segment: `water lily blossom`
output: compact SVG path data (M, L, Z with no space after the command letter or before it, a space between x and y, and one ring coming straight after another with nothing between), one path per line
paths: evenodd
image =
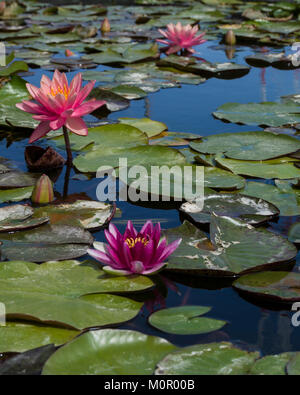
M68 155L68 160L72 158L68 139L67 129L76 134L84 136L88 135L88 129L82 117L90 113L105 104L105 102L93 99L85 102L85 100L93 89L96 81L92 81L82 88L82 76L79 72L69 85L66 75L56 70L52 80L44 75L41 77L40 89L28 83L26 85L28 92L34 101L26 100L16 105L20 110L33 114L33 119L41 121L30 137L29 143L32 143L41 138L52 130L57 130L63 127Z
M198 35L195 34L198 32L198 27L196 24L193 28L190 24L183 25L179 22L175 25L171 23L167 25L167 30L158 29L158 30L166 39L157 39L156 41L167 45L168 47L166 53L167 55L178 52L179 50L183 51L187 51L194 54L195 50L191 47L199 45L207 41L203 39L205 32Z
M121 275L139 274L146 275L151 275L156 273L162 269L166 264L166 259L174 252L181 242L181 238L167 245L166 238L161 238L161 230L159 222L155 227L151 221L147 221L139 233L135 228L130 220L128 222L127 227L123 236L114 225L110 224L108 230L105 230L105 234L108 244L104 243L94 243L95 249L88 249L88 254L107 266L103 266L103 270L112 274Z

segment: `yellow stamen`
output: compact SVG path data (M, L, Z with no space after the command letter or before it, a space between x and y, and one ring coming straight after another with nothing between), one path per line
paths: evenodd
M129 247L129 248L133 248L139 242L141 242L146 247L149 242L148 238L146 237L140 238L142 237L138 237L136 238L127 238L125 241Z
M70 88L67 87L65 83L63 88L59 86L57 89L58 90L53 90L55 89L51 88L50 92L53 97L57 97L55 96L60 93L60 94L64 95L65 99L67 100L68 97L70 93Z

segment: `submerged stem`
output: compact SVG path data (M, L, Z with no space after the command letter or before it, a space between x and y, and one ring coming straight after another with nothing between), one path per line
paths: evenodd
M69 135L66 126L63 126L63 130L65 142L66 149L67 155L67 165L71 165L72 163L72 153L70 145Z

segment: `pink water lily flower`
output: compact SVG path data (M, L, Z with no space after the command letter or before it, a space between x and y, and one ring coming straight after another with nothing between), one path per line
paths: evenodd
M176 53L180 50L185 50L191 53L196 52L191 47L207 42L203 38L206 32L196 35L199 26L195 25L194 27L188 24L183 26L179 21L176 25L172 24L172 23L167 25L167 30L159 29L159 32L167 39L158 39L155 41L168 45L168 50L167 48L166 54Z
M41 79L40 89L28 83L26 85L28 91L34 101L29 100L25 100L21 103L16 104L17 108L29 113L34 114L33 119L41 121L30 137L29 143L32 143L46 135L49 131L59 129L63 126L69 160L70 149L68 139L66 132L67 129L76 134L84 136L88 135L88 129L82 117L92 112L104 104L106 102L94 99L84 102L92 90L96 81L92 81L82 88L82 76L79 72L69 85L66 75L56 70L51 81L47 76L43 75Z
M102 243L94 243L95 249L88 249L88 254L104 264L103 270L113 274L120 275L141 274L146 275L155 274L166 265L166 259L174 252L181 242L181 238L167 245L166 238L161 238L161 230L159 222L155 227L151 221L147 221L139 233L135 228L130 220L128 222L127 227L123 236L114 225L110 224L108 230L105 230L105 234L108 244Z

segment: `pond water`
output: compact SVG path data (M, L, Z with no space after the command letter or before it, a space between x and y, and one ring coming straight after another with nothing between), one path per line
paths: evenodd
M146 293L146 303L138 316L127 324L123 324L119 328L127 328L166 338L175 345L184 346L215 341L231 341L248 350L259 350L263 355L300 350L300 327L293 327L291 323L292 312L288 309L253 302L239 295L231 286L231 280L211 279L200 277L175 275L165 272L157 277L160 285L155 291ZM238 125L233 123L225 123L213 117L212 113L224 103L233 102L243 103L268 101L279 102L282 95L299 94L300 82L300 69L292 70L280 70L272 67L262 68L251 67L250 72L243 77L230 80L211 78L199 85L182 84L180 88L161 89L157 92L148 94L146 99L132 100L126 110L108 114L108 120L116 120L120 117L149 118L165 123L170 131L188 132L203 136L228 132L264 130L257 126ZM207 316L227 321L227 325L219 331L204 335L169 335L153 328L147 322L148 314L163 307L183 306L185 305L199 305L213 307ZM161 223L163 229L175 228L182 223L183 218L174 204L163 203L151 204L137 204L117 201L117 207L122 211L111 221L123 232L129 219L139 228L148 219ZM246 64L245 57L266 49L276 53L285 50L287 54L291 53L290 46L274 48L251 45L236 45L233 58L228 60L224 46L218 39L208 41L195 49L202 57L211 62L234 62L238 64ZM11 160L22 170L27 170L24 160L24 150L28 143L27 138L12 141L8 133L2 132L0 146L2 155ZM83 180L74 178L77 172L72 168L68 188L68 194L80 194L81 198L88 197L97 201L96 190L99 180L95 178ZM297 217L282 217L266 225L270 230L286 235L290 225L297 221ZM24 75L25 79L38 87L42 73L52 77L52 71L34 68L29 70L32 74ZM55 184L56 193L63 194L66 168L64 168ZM51 145L64 156L64 150L60 150L51 140L41 139L38 144L43 147ZM92 234L97 241L105 241L103 230ZM69 81L78 72L82 69L66 73ZM99 65L95 71L111 70L109 66ZM60 58L65 56L62 52L54 55ZM293 270L299 271L299 260ZM94 117L88 116L87 121L95 121ZM88 258L84 256L81 260Z
M273 68L260 69L253 67L248 75L234 80L224 80L213 78L198 86L184 85L180 88L162 89L158 92L148 95L148 104L144 99L133 101L128 109L110 114L108 118L130 117L141 118L147 116L154 120L164 122L171 131L191 132L202 136L226 132L260 130L260 128L224 123L214 118L211 113L224 103L231 102L242 102L278 101L282 95L299 93L300 79L300 70L280 70ZM251 349L258 349L265 354L278 353L300 349L299 329L291 325L292 312L285 310L274 311L244 300L229 286L223 288L222 279L213 283L207 280L193 279L193 286L187 286L175 281L176 292L169 288L165 298L161 296L163 304L159 304L159 299L153 299L155 311L164 306L168 307L186 305L205 305L214 307L209 316L227 321L228 325L219 333L197 336L193 335L185 336L163 334L159 331L152 328L147 324L148 310L145 306L139 316L130 323L120 327L140 330L145 333L162 336L174 343L183 346L215 340L230 340ZM113 223L119 227L120 231L124 231L128 220L132 220L139 227L148 219L161 223L163 229L179 226L181 221L178 209L161 209L159 202L156 208L131 204L127 202L118 202L116 206L122 210L122 217L113 219ZM96 200L96 190L99 180L95 179L83 181L71 179L75 173L73 169L70 176L69 194L81 193ZM1 142L1 152L5 152L5 156L17 162L18 166L26 170L24 162L24 150L27 144L26 140L14 142L8 147L4 138ZM228 61L223 47L217 42L210 41L195 49L212 62L224 62ZM237 63L244 64L244 57L256 51L246 46L238 46L233 60ZM25 79L38 86L42 73L52 77L52 72L33 69L34 75ZM288 220L283 219L272 225L286 232L294 218L288 216ZM63 194L65 169L55 184L55 190ZM103 230L93 234L98 241L105 241ZM39 146L49 146L49 141L40 141ZM77 73L67 73L69 80ZM97 70L109 69L109 67L98 66ZM64 155L64 151L57 151ZM212 287L217 289L205 289Z

